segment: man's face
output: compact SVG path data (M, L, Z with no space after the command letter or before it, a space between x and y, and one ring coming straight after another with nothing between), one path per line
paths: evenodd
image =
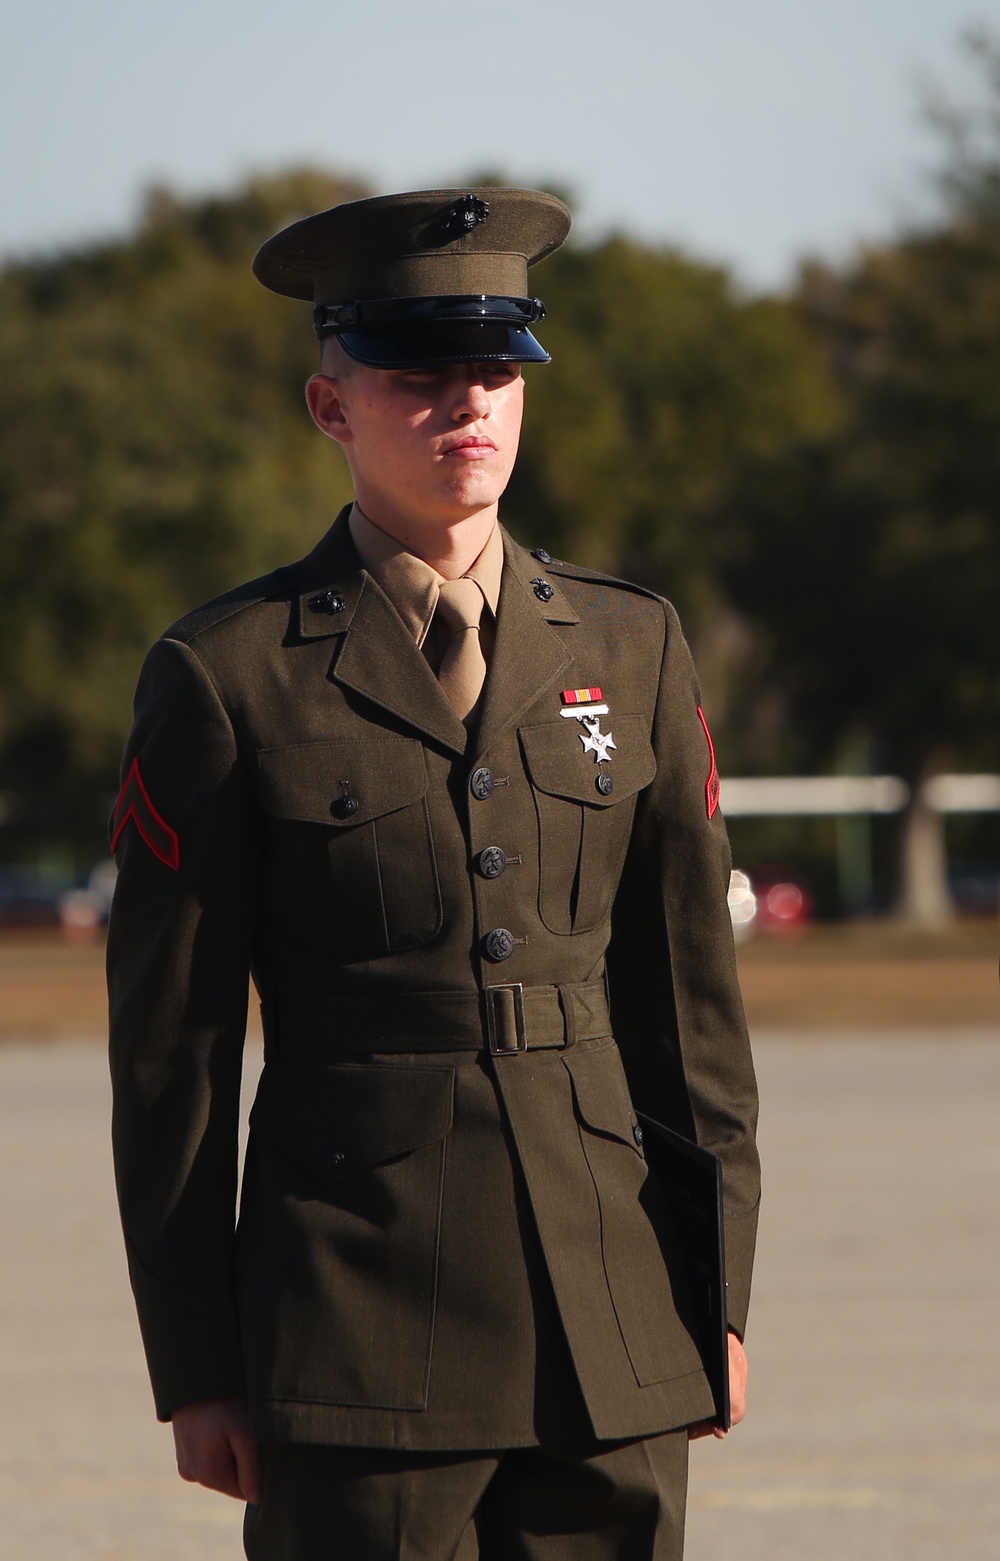
M345 373L315 375L306 388L310 409L319 427L344 446L361 506L372 516L409 514L422 521L447 525L495 506L509 480L518 448L523 408L523 383L517 363L462 364L433 369L380 370L351 362ZM343 353L329 365L339 369Z

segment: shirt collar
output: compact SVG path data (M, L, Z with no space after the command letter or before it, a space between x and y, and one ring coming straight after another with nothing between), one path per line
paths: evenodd
M418 646L422 645L432 621L443 576L369 519L355 501L349 516L350 534L362 562L389 599ZM496 615L500 593L503 564L503 544L499 525L495 525L481 553L464 575L477 583L492 614Z

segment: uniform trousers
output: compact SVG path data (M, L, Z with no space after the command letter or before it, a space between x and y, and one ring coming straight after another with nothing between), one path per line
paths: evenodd
M247 1507L243 1537L248 1561L682 1561L689 1439L686 1428L646 1439L539 1446L489 1453L402 1452L289 1443L263 1444L264 1486L262 1505Z

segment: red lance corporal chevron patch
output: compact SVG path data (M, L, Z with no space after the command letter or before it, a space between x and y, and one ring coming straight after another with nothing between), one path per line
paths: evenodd
M114 852L127 822L132 819L142 839L158 859L173 870L178 870L180 865L179 837L160 815L153 804L142 777L139 758L135 756L115 805L112 817L111 847Z
M697 714L707 741L709 753L710 767L705 789L707 817L711 820L718 808L720 800L721 782L717 766L713 740L702 708L698 705Z

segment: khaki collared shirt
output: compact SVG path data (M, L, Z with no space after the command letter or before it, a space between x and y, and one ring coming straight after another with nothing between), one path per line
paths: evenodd
M438 671L450 633L433 622L439 593L444 577L369 519L356 502L348 516L351 536L362 562L389 599L434 671ZM495 628L503 565L503 544L499 526L495 525L483 549L463 577L474 580L483 593L485 611L480 625L480 642L488 668L495 640Z

